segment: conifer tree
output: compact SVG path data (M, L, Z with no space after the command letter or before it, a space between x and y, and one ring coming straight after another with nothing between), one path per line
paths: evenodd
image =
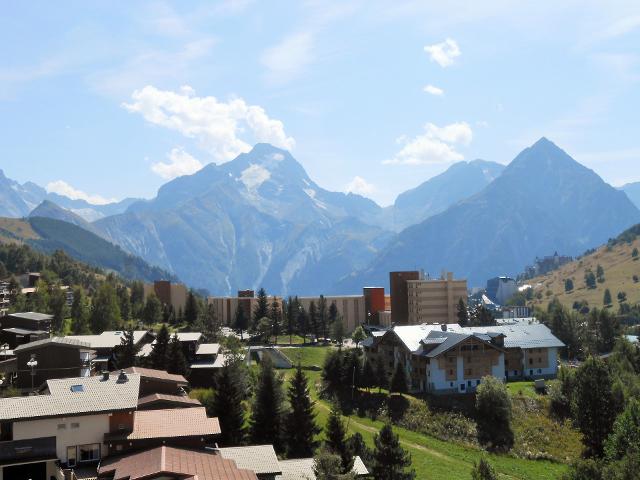
M257 300L255 308L253 312L252 325L252 330L256 330L257 327L261 319L269 316L269 311L268 298L266 292L264 288L260 288L257 294Z
M315 301L310 301L308 316L310 325L315 338L317 341L319 338L319 320L318 313Z
M332 324L332 332L333 340L338 343L339 348L342 347L343 342L345 337L345 331L343 319L341 315L338 315Z
M346 430L341 415L337 401L334 401L331 409L327 423L325 427L325 447L332 453L340 456L342 463L342 473L349 472L353 465L353 456L347 447L346 438Z
M161 322L162 318L162 305L160 301L156 295L152 293L148 296L146 301L144 307L142 315L144 323L148 325L153 325Z
M285 427L287 447L287 453L289 458L303 458L312 456L318 444L315 440L315 436L321 431L315 421L316 415L314 409L315 402L311 400L307 377L302 370L299 364L295 374L291 380L288 392L288 397L290 406L290 410L286 416Z
M116 328L120 323L120 312L114 287L108 282L104 282L98 289L97 293L93 299L91 318L91 323L92 331L97 334Z
M91 333L91 330L89 324L89 317L90 313L89 308L89 303L87 297L86 297L82 288L79 287L74 290L74 296L70 314L72 321L71 328L74 335L83 335Z
M68 315L68 311L66 293L56 283L51 290L48 300L48 313L53 314L52 325L52 330L59 333L62 329L64 320Z
M151 352L149 356L149 360L151 368L161 370L167 370L168 348L169 348L170 336L167 326L163 324L157 335L155 342L152 346Z
M612 303L612 298L610 290L608 288L604 290L603 302L604 306L610 306Z
M457 305L457 314L458 322L461 327L465 327L468 325L469 319L468 311L466 303L463 298L460 298Z
M327 340L329 335L328 326L328 315L326 301L325 297L322 295L320 295L318 303L318 313L319 325L323 340L323 342Z
M307 341L307 336L309 324L309 319L308 315L306 311L301 304L298 309L297 316L297 322L298 330L299 334L303 336L303 342L306 343Z
M495 471L489 462L483 457L481 457L479 462L474 464L474 467L472 471L472 480L498 480L498 477Z
M250 421L250 433L252 444L272 444L277 452L283 452L283 439L284 413L282 379L277 376L269 356L263 356L254 399L252 405L252 411Z
M135 365L137 357L136 356L139 350L135 343L133 326L131 325L124 331L121 343L118 347L116 353L118 368L122 369L131 367Z
M375 371L376 383L379 388L379 393L383 388L385 389L389 387L389 382L386 370L382 356L378 355L375 362Z
M278 336L280 333L281 324L282 320L282 314L280 304L274 295L270 308L270 313L269 317L271 321L271 333L274 337L274 344L278 344Z
M118 297L121 316L122 321L126 323L131 319L131 304L129 292L126 286L121 285L117 289L117 293Z
M407 376L405 370L403 366L400 362L397 362L394 372L391 379L390 392L395 393L401 393L399 394L407 393L408 388L407 383Z
M407 472L407 468L411 466L411 459L410 454L401 447L398 437L393 431L390 424L386 424L374 438L375 449L373 456L373 464L371 473L376 480L410 480L416 477L413 470Z
M284 319L284 324L286 332L289 336L289 344L292 345L292 337L295 332L296 327L297 313L298 305L296 300L289 297L286 303L283 307Z
M371 387L373 387L377 384L375 372L373 368L371 360L366 360L363 367L361 382L361 387L366 388L368 392Z
M199 307L197 299L193 292L194 291L189 291L186 301L184 309L184 321L189 325L193 325L197 320L199 313Z
M167 350L167 369L168 373L181 375L187 378L188 374L188 365L180 342L177 335L175 333L169 342Z
M248 329L248 320L246 316L243 308L238 304L235 314L233 323L233 327L236 332L240 334L240 339L243 340L243 336L244 332Z
M502 381L492 376L484 376L481 382L477 389L476 402L478 437L481 444L488 445L494 448L503 449L509 449L513 445L514 437L513 431L511 426L512 412L511 400L506 387Z
M362 326L358 325L360 326L356 327L352 334L352 339L356 344L356 348L359 349L360 347L360 343L367 338L367 336Z
M329 306L328 313L328 327L330 330L332 334L333 332L334 325L339 315L339 312L335 301L332 301L331 305Z
M245 437L245 412L243 403L245 387L241 371L242 366L237 362L233 362L225 365L221 368L219 373L216 377L214 393L207 407L207 413L218 418L220 423L222 433L220 435L220 444L225 447L241 445Z

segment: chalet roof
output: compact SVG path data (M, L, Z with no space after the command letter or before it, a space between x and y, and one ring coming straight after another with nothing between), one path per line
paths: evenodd
M14 352L23 352L43 347L49 345L54 345L71 348L80 349L90 349L89 343L80 341L66 337L53 337L39 340L17 346L14 350Z
M218 450L220 455L224 458L235 461L239 468L247 469L252 471L259 475L278 474L282 472L276 453L272 445L260 445L258 446L235 447L221 448Z
M53 315L35 312L23 312L19 313L13 313L8 315L9 317L29 320L34 321L49 321L53 319Z
M106 331L98 335L77 335L67 337L89 343L92 348L113 348L120 345L125 333L124 331ZM149 332L145 330L134 331L134 343L139 343Z
M151 478L161 475L190 479L205 480L257 480L256 474L249 470L239 468L234 462L213 453L198 451L193 451L163 446L118 458L110 458L103 461L100 466L99 471L100 475L112 473L114 480L137 480Z
M42 335L50 333L48 332L43 330L39 330L27 329L16 327L8 327L10 328L6 328L2 329L2 331L15 334L18 335Z
M138 400L138 407L142 407L151 405L157 402L169 402L180 407L184 407L203 406L199 400L182 395L172 395L155 393L143 397Z
M188 383L184 376L177 374L171 374L166 371L162 370L148 368L138 367L130 367L126 369L125 368L125 372L139 374L141 378L145 379L146 378L164 382L175 383L183 385L188 385Z
M182 342L187 342L198 341L202 338L202 333L200 332L176 332L175 334L171 334L171 338L175 335L177 335L179 341ZM157 343L155 339L152 343L153 344Z
M517 323L519 324L497 326L477 327L461 327L455 323L447 326L449 331L467 331L477 333L481 333L489 335L494 334L500 334L504 335L504 344L505 348L521 348L525 349L532 348L542 348L563 347L566 345L556 337L546 325L539 323L527 324L529 323Z
M218 354L220 347L221 346L217 343L204 343L206 344L202 344L198 345L198 347L196 351L196 355L214 355Z
M279 480L316 480L316 476L314 472L314 458L303 458L301 459L297 459L283 460L279 462L282 472L281 476L275 477ZM357 476L362 476L370 474L359 456L355 456L354 459L354 464L352 470Z
M133 431L126 436L126 440L132 440L158 438L170 438L194 436L212 435L221 434L218 418L207 418L205 406L183 409L169 409L136 411L134 415L134 422Z
M472 334L462 333L456 333L439 330L433 330L428 334L427 339L437 339L437 346L432 350L425 353L425 357L434 358L443 353L444 353L452 348L473 336Z
M68 416L128 410L133 410L137 407L140 379L140 375L130 374L124 382L118 380L118 375L111 375L107 381L100 376L47 380L47 394L24 397L16 397L0 399L0 420L21 420L47 417Z

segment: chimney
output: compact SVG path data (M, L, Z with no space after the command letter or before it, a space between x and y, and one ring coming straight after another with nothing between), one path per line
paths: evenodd
M125 383L128 381L128 377L125 371L123 370L121 370L119 374L117 379L117 383Z
M110 377L110 375L109 371L103 371L102 374L102 380L104 381L108 381Z

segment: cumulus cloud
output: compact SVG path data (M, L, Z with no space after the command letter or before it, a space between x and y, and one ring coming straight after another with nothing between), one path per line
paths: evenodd
M122 104L130 112L141 114L146 121L178 132L187 137L196 140L201 148L208 152L219 162L231 160L239 154L250 150L252 144L258 142L270 143L280 148L291 149L296 145L294 139L286 135L283 122L270 118L262 107L248 104L241 98L233 98L226 102L220 101L213 96L199 97L195 95L195 91L189 86L184 86L177 92L159 89L149 85L140 90L133 91L132 102Z
M460 48L455 40L448 38L443 42L425 46L424 48L425 52L429 54L431 61L435 62L443 68L451 66L454 62L456 57L460 56L461 54Z
M464 156L456 150L456 145L467 145L471 142L473 135L471 127L464 121L440 127L432 123L426 123L424 133L413 138L402 137L397 141L404 146L393 158L382 162L386 164L420 165L449 163L463 160Z
M84 200L91 204L98 205L103 205L115 202L115 199L108 199L98 195L91 195L84 192L73 187L63 180L56 180L58 181L49 182L46 186L46 191L49 193L55 193L69 198L73 200Z
M173 148L167 156L170 162L159 162L152 164L151 169L156 174L165 179L170 180L180 176L193 174L203 167L202 163L181 148Z
M435 86L428 84L423 89L423 91L432 95L437 96L441 96L444 94L444 90Z
M345 190L348 193L352 193L361 195L366 196L373 194L376 190L374 185L368 182L363 178L359 176L356 176L346 185Z
M269 82L274 83L285 83L292 80L300 75L304 70L313 60L313 52L314 38L312 32L298 32L290 35L286 37L279 43L265 50L261 57L261 62L267 69L266 77Z

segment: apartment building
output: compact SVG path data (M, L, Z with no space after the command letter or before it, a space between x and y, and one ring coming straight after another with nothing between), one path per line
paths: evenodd
M146 300L150 294L154 293L158 298L162 304L172 306L177 313L180 310L184 311L187 299L188 291L185 285L173 283L165 280L159 280L161 281L156 281L152 284L144 284L144 300Z
M368 338L363 344L366 359L375 364L381 360L390 377L399 362L405 370L409 383L409 391L437 393L465 393L474 391L484 376L490 375L503 380L527 378L552 378L556 376L558 365L558 349L564 346L544 325L511 325L503 327L489 327L467 328L454 324L397 326L380 335Z
M365 299L364 295L343 295L339 296L325 296L324 298L326 303L327 311L332 303L336 304L337 310L342 319L346 332L352 332L358 326L366 323L367 317L367 312L365 306ZM320 300L320 296L316 297L297 297L303 308L308 312L312 301L317 305Z
M448 272L437 279L429 279L407 280L407 324L414 325L426 323L453 323L457 321L457 307L460 299L467 303L467 280L458 280L453 278L453 273Z

